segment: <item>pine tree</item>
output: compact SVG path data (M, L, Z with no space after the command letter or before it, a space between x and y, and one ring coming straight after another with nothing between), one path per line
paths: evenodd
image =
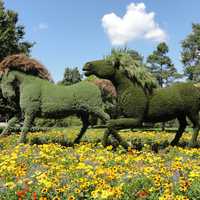
M70 85L80 82L82 78L82 76L79 71L77 67L73 68L71 68L67 67L66 69L65 67L64 77L62 81L61 80L60 84L69 85Z
M200 24L192 24L192 33L191 33L187 36L185 40L182 41L182 47L181 58L182 62L184 65L184 73L187 78L192 81L199 82L200 80Z
M176 79L181 77L181 76L177 71L171 59L167 55L167 54L169 51L169 49L166 43L165 42L158 44L155 51L153 51L153 53L148 56L147 61L147 65L150 70L155 76L160 86L163 87L170 84Z

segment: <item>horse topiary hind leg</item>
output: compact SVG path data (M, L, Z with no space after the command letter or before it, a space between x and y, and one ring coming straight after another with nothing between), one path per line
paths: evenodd
M82 113L81 118L83 125L78 135L74 141L74 143L79 143L82 137L86 131L89 125L89 114L83 114Z
M19 118L16 116L15 116L11 118L8 122L7 126L6 126L1 134L1 136L5 136L10 134L9 133L14 126L15 124L19 122Z
M140 119L130 118L123 118L119 119L114 119L109 121L107 125L107 129L104 134L104 139L103 144L104 146L107 145L108 136L111 134L115 138L119 141L120 145L124 147L126 149L128 149L129 146L127 142L123 140L123 138L119 135L117 130L129 128L133 128L141 126L141 121Z
M105 124L109 119L110 121L110 116L102 110L98 108L96 108L94 113L94 111L93 110L94 115L101 119ZM103 141L102 142L103 146L107 146L107 143L109 135L109 131L108 130L104 132Z
M200 127L199 116L199 114L197 113L190 113L192 114L188 115L189 118L193 124L193 133L192 138L189 145L191 147L196 147L197 145L197 139Z
M172 140L171 145L174 146L178 144L179 140L181 137L187 125L186 116L180 116L182 117L178 117L179 124L179 128L176 134L174 139Z
M27 141L27 134L31 127L31 125L35 117L36 116L32 113L30 114L26 113L25 116L24 122L22 130L20 137L19 143L26 143Z
M102 144L105 148L108 144L108 138L111 133L112 132L108 129L106 129L104 133L103 140L102 139Z

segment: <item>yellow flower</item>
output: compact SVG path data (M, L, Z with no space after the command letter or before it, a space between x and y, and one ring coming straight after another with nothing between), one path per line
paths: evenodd
M56 191L57 193L61 193L64 192L64 188L57 188Z
M76 189L75 192L76 193L78 194L82 191L80 189Z
M181 193L182 192L186 192L190 186L190 182L189 181L182 178L181 178L179 182L180 188Z
M7 187L11 189L15 188L16 186L17 185L13 182L8 182L4 185Z
M110 145L105 148L109 151L113 149L112 145Z
M46 188L44 188L40 191L43 193L47 193L48 191L48 189Z
M39 200L47 200L47 197L40 197Z
M73 196L71 196L67 199L70 200L75 200L75 197Z
M60 200L60 197L57 196L52 199L54 200Z

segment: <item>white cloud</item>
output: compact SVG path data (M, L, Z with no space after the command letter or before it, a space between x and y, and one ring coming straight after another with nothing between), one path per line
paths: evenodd
M117 16L115 13L111 13L107 14L102 17L102 25L107 33L109 38L111 41L112 45L123 45L131 41L138 39L147 39L159 42L165 41L167 36L164 30L161 29L158 23L156 23L155 18L155 14L156 13L152 12L147 13L146 8L144 3L132 3L127 6L127 10L124 16L122 17Z
M35 31L36 32L46 30L49 28L48 24L46 23L40 22L42 23L40 23L32 29Z
M39 31L40 30L43 30L48 29L48 24L46 23L40 23L38 26Z

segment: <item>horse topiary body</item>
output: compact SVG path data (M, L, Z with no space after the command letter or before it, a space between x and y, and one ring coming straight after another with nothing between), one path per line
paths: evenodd
M126 66L124 60L116 59L109 60L109 59L100 60L86 63L83 69L86 76L93 74L101 78L110 79L116 88L118 96L117 99L117 104L120 118L108 121L108 128L105 133L104 138L104 145L106 145L109 134L113 134L120 142L123 147L128 148L128 144L118 135L117 130L125 128L130 128L141 127L143 122L163 122L177 118L180 125L175 137L171 143L172 145L176 145L178 142L187 125L186 116L190 119L194 126L194 132L191 141L192 146L196 145L198 133L200 126L199 122L200 98L200 90L191 83L182 83L174 84L173 86L161 89L153 89L155 85L151 76L152 75L145 71L144 67L132 60L131 65ZM127 58L131 61L131 57L126 54Z
M35 117L62 118L73 114L77 114L81 119L83 123L83 126L75 141L75 142L79 142L79 141L86 130L89 124L88 120L89 114L96 115L104 121L110 118L103 110L103 103L101 97L101 93L97 86L93 84L86 81L82 82L69 86L56 85L44 79L49 76L46 70L41 67L37 70L37 66L28 64L28 67L20 62L20 58L17 58L14 56L6 58L0 65L0 68L2 72L2 77L1 84L3 96L12 102L18 95L19 97L19 103L21 111L24 116L24 123L21 135L20 142L26 142L26 135ZM30 59L26 57L22 59L26 61Z

